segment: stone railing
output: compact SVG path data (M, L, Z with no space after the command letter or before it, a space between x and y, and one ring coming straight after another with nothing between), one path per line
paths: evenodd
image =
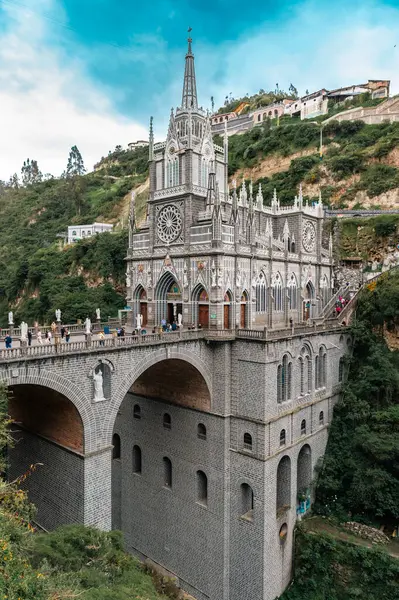
M32 346L23 345L17 348L7 349L0 349L0 363L15 360L25 360L51 356L56 356L103 351L107 352L122 348L126 349L141 346L164 344L205 339L209 341L230 341L237 339L260 341L271 341L298 335L309 335L316 332L334 330L343 326L335 319L321 323L315 322L311 325L298 325L291 328L277 329L233 329L213 330L205 329L187 330L157 333L151 333L136 335L126 335L122 337L112 336L102 340L93 338L95 334L82 341L65 341L49 344L45 343Z

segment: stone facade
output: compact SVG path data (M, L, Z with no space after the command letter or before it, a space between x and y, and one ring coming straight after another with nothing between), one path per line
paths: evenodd
M263 199L261 185L256 191L244 184L238 190L234 184L231 194L228 188L228 136L224 136L223 147L213 144L210 119L197 103L193 56L190 41L186 61L182 105L171 116L166 141L154 145L151 125L149 154L150 164L150 193L146 222L137 229L133 196L130 217L130 233L127 269L128 304L132 307L131 324L136 325L138 313L143 315L143 323L149 327L159 326L163 319L172 322L181 314L183 324L200 323L204 327L214 329L230 329L262 326L273 327L317 317L331 296L332 278L332 246L323 239L324 210L321 201L314 206L304 205L301 189L291 206L281 206L276 194L270 199Z

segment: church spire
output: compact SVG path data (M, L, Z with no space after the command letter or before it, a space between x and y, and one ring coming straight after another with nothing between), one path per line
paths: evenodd
M188 42L188 50L185 59L185 69L183 89L182 100L182 109L197 109L198 107L194 61L194 56L192 52L192 46L191 48L192 40L190 34L192 30L190 26L188 30L189 35Z

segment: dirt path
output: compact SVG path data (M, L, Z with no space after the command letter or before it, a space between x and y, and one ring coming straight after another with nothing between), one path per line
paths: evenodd
M376 544L355 535L338 526L335 526L330 520L317 516L303 520L302 524L305 530L311 534L326 533L338 540L369 548L378 548L386 551L391 556L399 560L399 541L391 541L387 544Z

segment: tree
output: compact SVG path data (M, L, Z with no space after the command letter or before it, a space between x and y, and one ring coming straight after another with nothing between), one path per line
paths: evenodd
M43 178L43 176L39 168L36 160L31 160L28 158L23 164L21 171L22 179L22 184L25 186L41 182Z
M211 100L212 114L214 111L215 104L214 100L214 96L211 96Z
M69 154L67 166L66 171L66 177L68 178L76 176L82 176L86 171L83 159L79 150L77 146L73 146Z
M82 177L86 171L84 164L83 159L76 145L71 148L69 156L65 175L68 183L68 194L76 209L78 215L80 216L83 205L83 199L86 183Z
M290 95L294 97L294 98L298 98L298 91L296 87L291 83L290 82L289 91Z
M19 188L19 178L17 173L14 173L10 178L8 184L8 186L12 188L17 189Z

